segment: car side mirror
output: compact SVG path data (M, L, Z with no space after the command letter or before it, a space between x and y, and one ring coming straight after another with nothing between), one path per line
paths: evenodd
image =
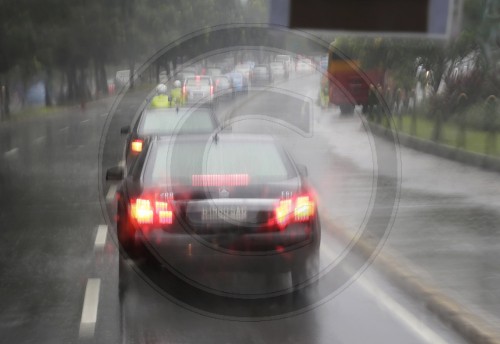
M297 168L300 175L304 177L307 177L308 175L308 170L306 166L301 164L297 164Z
M125 126L121 128L120 132L122 135L126 135L130 133L131 129L130 126Z
M124 177L124 168L122 167L116 166L118 167L113 167L107 170L106 173L106 180L109 181L119 181L123 179Z

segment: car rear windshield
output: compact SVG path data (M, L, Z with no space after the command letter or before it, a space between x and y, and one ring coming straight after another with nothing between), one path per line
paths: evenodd
M176 142L168 144L158 144L153 151L152 157L146 168L145 180L148 185L162 185L168 183L179 183L185 185L193 185L193 176L214 175L243 175L248 177L248 184L259 184L286 180L291 178L294 174L287 156L271 141L228 141L216 143L210 140L206 142L202 141Z
M186 85L189 86L210 86L210 79L208 78L189 78L188 80L187 78Z
M168 108L164 109L150 109L146 111L142 117L138 130L138 135L162 135L196 133L211 133L215 127L210 110L206 109L196 109L192 111L185 111L181 110L178 112L173 108Z
M261 67L255 67L254 70L255 73L267 73L267 68L263 66L259 66Z
M270 64L271 68L277 68L275 69L282 68L283 68L283 63L281 62L273 62Z

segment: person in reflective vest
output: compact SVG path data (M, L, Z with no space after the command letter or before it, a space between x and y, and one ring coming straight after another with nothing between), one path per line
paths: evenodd
M163 84L159 84L156 88L156 90L157 94L153 97L150 104L151 108L159 108L168 107L170 106L168 94L167 96L167 86Z
M172 107L179 106L184 104L184 101L182 93L181 81L177 80L174 83L174 87L170 92L170 97L171 105Z

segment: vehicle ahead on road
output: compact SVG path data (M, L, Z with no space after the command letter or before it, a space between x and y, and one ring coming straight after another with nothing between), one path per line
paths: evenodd
M276 55L274 61L277 62L281 62L285 64L286 71L290 73L292 69L293 61L291 56L289 55Z
M252 65L247 63L242 63L244 64L239 64L235 66L234 71L235 72L243 74L244 77L248 80L249 80L251 71L252 71Z
M181 108L157 108L153 109L149 108L142 111L140 115L132 126L126 126L121 128L121 133L127 136L125 151L125 158L126 166L130 166L138 156L151 137L158 136L178 135L208 133L214 132L219 126L218 121L212 109L209 105L192 108L185 107Z
M327 74L329 98L329 103L339 106L340 110L342 114L352 114L356 105L361 105L363 113L366 113L370 105L370 85L384 87L385 73L384 68L378 67L364 68L362 73L358 72L361 70L361 62L353 51L349 51L348 55L341 52L337 47L337 43L335 41L330 44L328 59Z
M256 85L254 86L263 85L267 85L273 82L271 70L268 65L261 64L255 66L250 73L250 77L251 85Z
M192 67L187 67L183 69L178 73L177 72L175 79L181 80L181 81L184 85L185 80L190 77L195 77L197 74L196 68Z
M235 93L247 93L248 91L248 80L244 75L244 74L237 72L233 72L226 74L230 79Z
M231 80L228 76L224 76L220 76L214 77L213 81L214 83L214 99L216 100L229 99L227 98L232 99L234 96L234 91Z
M296 72L299 73L309 73L313 72L314 68L313 63L311 60L311 59L306 58L302 58L298 60L296 66Z
M212 102L213 98L214 91L212 79L208 76L195 75L197 76L186 78L182 91L185 102L190 104L200 102Z
M203 272L212 270L237 271L249 271L270 275L282 272L291 272L293 287L317 274L321 230L314 193L307 181L307 170L304 166L296 165L290 155L270 136L246 134L219 133L211 135L184 135L174 138L158 138L151 140L119 188L117 198L117 237L122 248L134 259L140 259L146 250L153 249L156 255L177 271L195 271L203 266ZM106 180L122 180L124 173L123 169L115 167L107 171ZM210 254L202 254L196 243L213 248Z
M284 62L270 62L270 67L273 78L274 81L279 80L284 80L288 79L289 75L289 74L285 66Z

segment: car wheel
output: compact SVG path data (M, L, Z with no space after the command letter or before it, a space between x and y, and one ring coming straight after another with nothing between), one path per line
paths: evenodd
M293 289L298 289L299 285L300 285L314 277L318 275L319 271L319 250L316 250L306 258L301 261L297 261L291 269L292 285Z
M313 278L319 274L320 270L319 260L321 237L321 224L317 210L313 224L313 241L308 246L309 252L299 257L293 264L291 269L292 285L294 289L298 287L301 284Z
M127 209L121 204L119 204L118 209L118 215L119 217L117 223L117 236L119 245L126 255L132 255L134 249L136 245L135 240L135 233L132 227L127 219Z

